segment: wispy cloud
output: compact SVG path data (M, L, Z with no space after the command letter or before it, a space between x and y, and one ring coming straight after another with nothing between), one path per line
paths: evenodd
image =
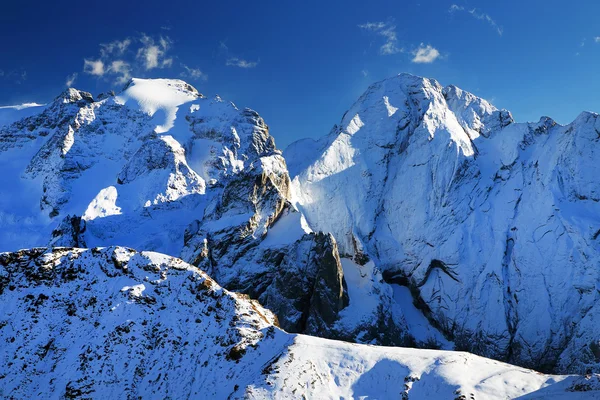
M231 52L225 41L220 41L218 51L219 56L226 58L225 65L230 66L248 69L249 68L255 68L260 62L260 58L256 61L249 61Z
M144 33L122 39L100 44L99 55L95 58L88 58L84 59L83 73L99 78L114 80L115 84L124 84L131 78L133 73L143 75L147 71L172 67L174 58L170 55L172 40L166 36L153 37Z
M202 72L199 68L192 68L184 64L180 64L184 70L181 74L182 77L190 77L194 79L198 79L207 80L207 75Z
M366 31L372 32L379 36L383 37L385 41L383 45L381 45L379 49L380 53L384 55L388 55L400 53L404 51L404 49L398 46L398 41L396 31L396 25L392 23L380 22L368 22L363 24L358 25L358 27Z
M122 60L116 60L112 61L107 71L110 73L117 75L116 82L118 84L123 84L129 81L131 77L131 68L130 64Z
M488 23L498 34L498 35L502 36L503 32L503 28L497 24L495 20L488 15L475 8L470 9L455 4L451 4L449 11L450 13L461 12L465 12L469 14L473 17L479 20L482 20Z
M74 73L66 77L66 80L65 85L70 88L71 87L72 87L76 80L78 76L78 73Z
M364 76L362 77L367 77L369 74L368 70L363 69L361 72L361 74Z
M104 63L102 60L92 60L84 59L84 72L92 75L99 76L103 76L105 72Z
M160 37L157 42L149 36L143 34L140 40L143 45L142 47L138 49L137 58L143 61L146 70L169 67L172 65L173 59L165 56L170 47L171 43L169 37Z
M226 60L226 66L233 66L243 68L253 68L257 66L259 62L260 61L249 61L236 57L232 57Z
M229 48L226 44L225 41L220 41L219 44L219 53L224 54L228 54L229 50Z
M415 50L413 52L414 57L411 61L414 63L432 63L441 56L438 50L430 45L425 46L422 42L419 47Z
M594 40L596 43L600 43L600 36L596 36L595 38L594 36Z
M105 44L100 44L101 50L101 56L104 57L114 54L118 56L122 55L128 49L132 42L131 38L127 38L123 40L116 40L112 42Z

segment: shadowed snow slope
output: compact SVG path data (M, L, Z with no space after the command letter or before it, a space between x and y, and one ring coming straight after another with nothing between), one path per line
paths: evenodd
M600 301L600 163L600 116L584 112L572 123L563 127L545 116L537 123L514 123L510 113L453 86L443 87L434 80L403 74L372 85L343 117L340 126L318 141L301 141L290 146L285 155L293 175L292 189L295 202L313 229L332 232L342 252L361 260L371 260L387 282L408 285L424 313L459 348L541 370L584 373L588 368L599 370Z
M545 375L465 353L378 347L348 344L300 335L287 334L276 327L273 315L254 301L221 288L201 270L178 259L151 252L138 253L126 247L89 249L62 248L26 250L14 253L0 253L0 361L3 366L0 376L0 396L18 399L33 398L197 398L211 399L322 398L457 398L502 399L540 393L540 398L557 398L576 395L593 397L597 379Z

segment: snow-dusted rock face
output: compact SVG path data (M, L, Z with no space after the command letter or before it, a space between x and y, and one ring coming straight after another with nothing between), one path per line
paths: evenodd
M224 290L199 269L178 259L152 252L138 252L121 247L87 249L65 248L40 248L0 254L0 363L0 396L15 399L38 398L168 398L255 399L284 398L470 398L505 399L527 395L531 398L568 397L593 398L599 385L597 376L581 377L550 376L460 352L381 348L343 343L301 335L288 334L277 328L273 314L245 296Z
M120 93L104 95L95 100L90 94L72 89L67 90L39 114L12 123L0 130L0 168L7 173L0 177L1 187L11 188L11 195L0 196L0 219L5 229L0 230L0 251L47 245L86 247L120 245L178 256L209 271L223 286L249 293L277 312L285 329L296 332L325 333L348 302L336 243L332 236L311 231L290 202L290 180L285 162L262 118L252 109L241 110L218 97L207 99L184 81L162 79L150 80L132 79Z
M600 178L600 115L584 112L572 123L564 127L545 117L537 123L514 123L508 111L498 110L484 100L450 85L445 88L433 80L402 74L371 86L343 117L340 126L319 141L304 140L291 145L284 153L293 176L292 189L295 201L312 228L333 233L342 252L361 264L370 259L386 282L408 286L421 310L458 348L544 370L571 371L600 370L598 310L600 295Z
M253 382L253 375L260 373L260 367L285 346L286 342L274 326L275 317L256 302L222 289L200 270L178 259L151 252L138 253L126 248L115 247L91 250L62 248L47 250L42 248L0 254L0 327L0 358L3 366L0 378L0 396L15 398L123 398L145 397L174 398L225 398L245 385L245 381ZM265 352L261 344L268 344Z

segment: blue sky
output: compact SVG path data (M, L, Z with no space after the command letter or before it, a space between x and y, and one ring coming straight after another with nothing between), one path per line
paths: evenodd
M148 1L136 3L123 1L78 2L27 2L8 0L3 2L0 14L0 37L3 43L0 58L0 106L28 102L46 103L63 90L71 79L73 87L97 94L108 89L118 90L127 76L183 78L209 97L216 94L241 106L255 108L265 119L279 146L284 147L295 139L324 136L369 84L401 72L409 72L437 79L444 85L454 84L511 111L517 121L537 121L541 115L549 115L561 123L569 123L583 110L600 112L600 18L600 1L586 1L434 1L273 1Z

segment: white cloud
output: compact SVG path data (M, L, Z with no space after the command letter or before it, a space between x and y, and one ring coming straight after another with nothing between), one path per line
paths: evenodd
M361 72L363 76L363 77L367 77L369 73L368 70L364 70L364 68Z
M207 80L207 75L202 72L199 68L192 68L184 64L180 65L183 67L185 71L181 73L181 76L188 76L192 78L197 79Z
M121 84L128 82L131 77L131 68L130 64L122 60L114 60L110 65L107 71L109 73L117 75L116 83Z
M100 60L92 60L84 59L84 72L92 75L99 76L103 76L105 72L104 66L104 62Z
M68 87L72 87L78 76L78 72L77 74L76 72L72 74L68 76L67 76L65 85Z
M163 38L161 35L157 45L153 39L143 33L140 40L143 46L137 50L137 58L143 61L145 70L149 70L157 68L163 68L172 66L173 58L166 58L166 54L170 47L171 41L167 38Z
M594 41L597 43L600 43L600 36L596 36L598 37L594 37Z
M369 22L362 24L358 25L358 27L364 30L369 31L381 36L385 39L385 43L380 47L380 53L384 55L389 55L403 52L404 48L398 47L398 41L396 31L396 26L393 24L382 22Z
M259 62L260 61L249 61L235 57L234 57L227 59L226 64L228 66L233 66L243 68L253 68L257 66Z
M171 56L172 48L172 40L165 35L153 36L141 33L136 36L128 37L122 40L117 40L100 44L99 54L95 57L84 59L84 65L83 72L101 79L112 80L114 84L121 85L130 80L132 76L145 76L148 71L173 67L175 57ZM207 78L199 69L190 70L185 72L191 76L200 73L200 77ZM69 75L66 83L75 82Z
M127 38L123 40L116 40L107 44L100 44L101 49L100 51L102 57L106 57L112 54L118 55L119 56L123 54L131 44L133 40Z
M413 63L431 63L441 56L440 55L439 51L430 45L425 46L422 42L419 47L413 52L414 57L412 60Z
M460 12L466 12L476 19L486 21L501 37L503 33L503 28L498 25L495 20L491 18L488 14L482 12L475 8L471 9L468 9L462 6L459 6L455 4L452 4L449 9L449 13Z
M360 28L363 29L372 31L376 31L382 29L386 27L386 23L382 22L377 22L371 23L373 22L367 22L367 23L359 25Z

